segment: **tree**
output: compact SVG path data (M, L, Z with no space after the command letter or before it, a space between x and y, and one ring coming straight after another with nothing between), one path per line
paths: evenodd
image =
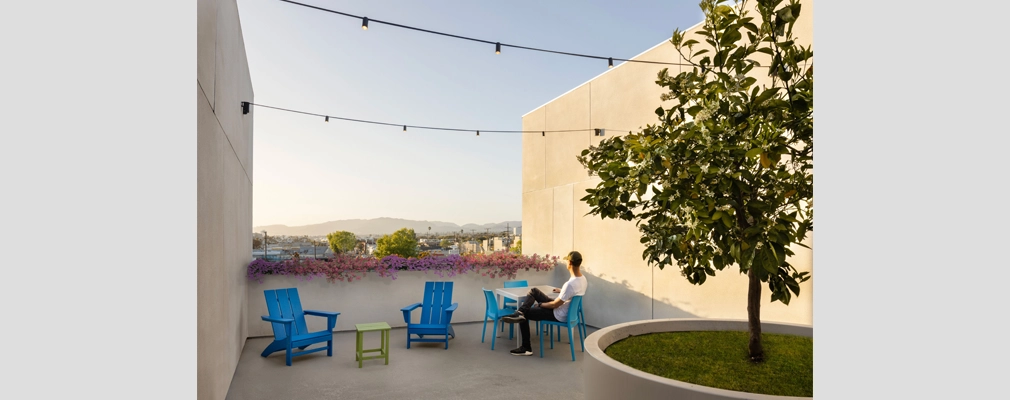
M448 239L442 239L439 244L441 248L447 248L451 247L452 243L453 242Z
M263 240L261 237L257 236L253 236L252 243L252 248L255 249L260 249L263 244Z
M342 253L353 250L355 245L357 244L357 238L353 233L346 231L337 231L327 234L327 237L331 251L335 254Z
M787 260L793 244L799 245L813 229L813 82L812 49L796 44L792 29L800 10L799 0L758 0L756 9L760 19L749 17L743 0L735 8L721 4L726 0L702 0L705 21L698 34L711 48L693 51L698 42L676 29L670 42L693 67L672 77L665 68L659 73L657 84L669 90L661 99L673 101L673 107L656 109L660 123L622 137L608 138L580 154L578 161L603 180L581 200L591 206L590 214L635 221L642 234L643 259L660 268L675 264L690 283L698 285L728 266L735 265L748 277L749 356L756 362L764 360L760 334L760 302L762 281L767 284L772 300L788 304L792 295L800 295L800 283L809 279L808 272L798 272ZM756 85L759 74L766 74L766 84Z
M517 254L522 254L522 244L521 239L518 239L515 243L512 248L512 251Z
M417 238L413 229L403 228L390 235L384 235L377 240L375 254L376 257L381 258L390 255L395 254L405 258L417 256Z

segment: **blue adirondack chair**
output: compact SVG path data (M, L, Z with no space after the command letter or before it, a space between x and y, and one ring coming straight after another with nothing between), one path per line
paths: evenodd
M326 350L328 356L332 357L332 334L339 312L330 312L311 310L303 310L296 287L287 289L264 290L269 316L261 316L263 320L271 323L275 339L260 355L264 357L281 350L285 351L285 361L287 366L292 366L292 357L311 353ZM319 316L327 318L327 330L309 333L306 327L305 315ZM299 352L293 352L293 347L303 350L312 344L326 342L327 346Z
M579 326L580 319L578 310L581 308L582 300L582 295L577 295L572 298L569 307L569 311L567 321L561 322L551 321L545 320L541 321L541 325L554 326L559 326L558 332L560 337L560 327L564 327L568 328L569 345L570 345L572 361L575 361L574 347L572 330L574 329L579 332L580 341L583 353L585 350L583 333ZM545 335L541 334L539 338L540 344L540 356L543 357L543 340ZM553 348L553 337L551 340L551 348Z
M411 342L444 342L447 350L449 337L455 337L454 331L450 323L453 311L457 309L459 303L451 303L453 282L434 282L430 281L425 283L424 297L422 303L416 303L401 309L407 328L407 348L411 348ZM419 323L411 323L411 312L419 306L422 310ZM425 336L441 336L441 338L425 338ZM417 339L410 336L416 335Z

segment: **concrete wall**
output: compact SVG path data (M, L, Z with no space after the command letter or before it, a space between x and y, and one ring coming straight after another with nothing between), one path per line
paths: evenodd
M607 137L624 134L658 122L654 111L661 103L662 88L654 83L662 66L637 63L623 63L523 116L522 129L531 131L600 128L607 129L605 138L594 136L591 131L548 134L544 137L539 133L523 134L522 185L523 254L548 254L562 256L573 250L579 250L584 256L583 270L590 284L584 301L587 323L600 327L642 319L692 317L746 319L746 277L733 270L722 271L700 286L690 285L674 266L663 271L650 267L641 258L644 247L639 241L641 235L634 223L586 215L591 207L579 199L599 183L599 178L592 177L576 160L581 151ZM813 325L812 279L801 285L801 295L793 298L789 306L768 303L767 287L763 289L762 320ZM804 0L800 19L794 30L803 45L812 43L813 0ZM682 61L667 39L634 58L643 60ZM796 246L790 262L802 271L812 271L812 251ZM678 73L680 67L670 66L670 74ZM812 234L804 244L813 248ZM692 33L700 28L700 24L688 30Z
M197 303L198 399L225 399L247 335L247 282L244 269L252 258L252 114L242 115L240 101L254 101L236 0L199 0L198 4L197 63L198 164Z
M262 284L254 281L249 284L248 297L248 329L250 337L273 336L271 325L260 318L264 315L268 315L263 290L297 287L303 309L339 312L335 331L352 331L357 323L386 322L392 327L406 326L400 309L423 300L425 281L450 281L454 283L452 301L459 304L452 318L452 323L479 322L484 320L486 304L482 288L492 290L502 287L506 278L492 278L473 273L440 277L433 272L409 271L399 271L395 280L372 273L367 274L363 279L352 282L329 282L324 278L314 278L310 280L286 276L267 276ZM531 286L544 285L557 285L556 271L518 271L515 280L526 280ZM326 318L307 316L305 321L310 331L326 330ZM412 322L417 323L420 318L420 309L412 312ZM498 297L498 306L500 309L502 298ZM562 267L562 271L567 275L567 270Z

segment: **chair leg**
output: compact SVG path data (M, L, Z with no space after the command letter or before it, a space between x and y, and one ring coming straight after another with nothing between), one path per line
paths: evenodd
M262 357L266 357L271 354L277 351L283 350L285 349L284 342L275 340L271 344L267 346L261 354Z
M585 352L584 341L584 336L582 331L580 329L580 343L582 350L583 354Z
M572 327L570 324L568 327L568 333L570 348L573 363L575 360L574 348ZM559 334L560 336L560 332L559 330Z
M327 355L328 357L332 357L332 350L333 348L332 339L328 341L327 342Z
M494 350L497 334L496 332L492 337L492 343L491 350ZM494 325L492 331L493 331L498 328L498 326L499 320L497 319L494 320Z
M291 366L292 364L292 348L290 344L290 342L288 342L286 349L286 354L285 361L287 366Z
M543 358L544 353L543 342L544 335L540 334L542 335L539 335L540 353L540 358Z
M485 339L486 327L487 317L485 317L484 320L482 331L482 338L481 342L484 343ZM494 331L494 328L493 329Z

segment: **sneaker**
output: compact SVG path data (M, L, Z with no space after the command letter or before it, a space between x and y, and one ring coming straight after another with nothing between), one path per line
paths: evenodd
M532 349L527 349L523 347L520 347L510 351L511 354L515 356L530 356L533 354L531 350Z
M525 320L525 318L521 311L516 311L516 312L510 315L502 317L503 322L512 324L513 323L517 323Z

